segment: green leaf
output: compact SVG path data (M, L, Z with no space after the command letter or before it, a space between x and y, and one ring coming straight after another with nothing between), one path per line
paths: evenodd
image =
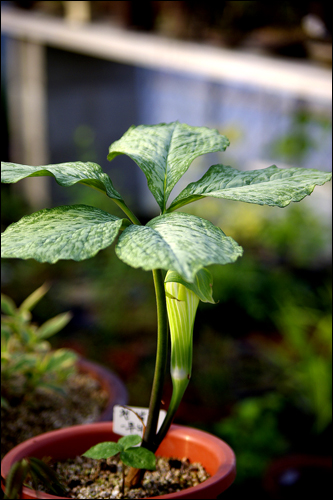
M206 127L195 127L180 123L177 121L167 124L132 126L119 140L110 145L108 158L110 161L119 154L125 154L134 160L146 176L149 188L164 213L169 195L175 185L187 170L195 158L206 153L224 151L229 144L229 140L215 129L210 129Z
M43 298L50 288L50 284L45 283L44 284L29 295L22 303L19 308L19 312L31 311L42 298Z
M50 372L55 371L60 369L67 369L73 367L77 360L78 356L75 352L69 349L61 348L50 352L46 357L45 366L45 370Z
M5 497L3 498L10 499L15 499L20 498L23 485L29 471L29 464L27 460L23 458L23 459L19 461L14 463L11 467L6 480Z
M199 181L191 183L178 195L167 210L172 211L182 206L207 196L218 198L223 198L257 204L284 207L293 202L301 201L306 196L312 193L316 185L322 185L331 179L333 174L313 169L294 168L280 169L274 165L265 169L249 171L239 171L229 166L219 165L213 165Z
M119 443L122 447L123 452L124 451L131 447L135 446L141 443L142 439L140 436L141 435L134 434L132 435L128 435L123 437L118 440L118 445Z
M116 237L122 225L128 223L128 220L120 219L99 209L82 205L56 207L52 209L45 209L24 217L19 221L10 225L2 234L1 256L8 258L21 258L25 259L32 258L40 262L54 263L61 259L69 259L80 261L92 257L99 251L111 245Z
M12 356L10 367L7 368L7 375L20 373L22 374L35 368L39 360L37 355L33 353L26 353L24 354L18 354L16 359Z
M92 447L84 453L81 455L88 457L88 458L99 459L106 459L115 455L121 451L123 447L119 444L114 442L102 442Z
M11 316L16 316L17 312L17 310L15 302L9 297L4 294L1 294L1 311L5 314Z
M64 397L68 396L68 393L62 385L54 383L48 383L38 380L35 382L36 388L41 389L50 394L57 394L62 397Z
M10 408L10 405L6 398L5 399L2 395L1 397L1 408L8 409Z
M120 458L124 464L128 465L128 466L140 469L155 470L156 468L156 458L153 452L142 447L138 448L132 448L127 450L120 453Z
M216 227L210 222L201 218L183 213L171 213L154 218L145 226L136 226L132 225L125 230L120 237L116 246L116 252L119 258L133 267L141 267L146 270L157 269L163 269L175 271L186 281L193 283L195 280L195 276L200 269L211 264L225 264L233 262L242 254L242 249L231 237L226 237L222 230Z
M22 179L28 177L49 176L53 176L59 185L67 187L80 183L104 192L108 196L115 199L122 200L121 196L115 189L108 175L103 171L99 165L91 162L70 162L39 166L33 166L23 165L15 163L1 162L1 182L6 183L15 183Z
M69 322L73 316L71 312L67 312L58 315L48 320L36 330L36 336L40 339L44 339L48 338L63 329Z
M54 495L60 496L64 496L67 492L65 488L60 482L59 478L52 468L45 463L41 460L34 457L29 457L28 459L30 467L30 473L34 474L38 480L42 482L49 492Z
M1 318L1 354L2 354L8 351L8 344L10 340L13 335L13 331L11 327L6 324L4 324L4 318Z
M195 281L192 283L185 281L177 272L169 270L165 278L165 283L171 283L175 282L181 284L196 294L202 302L207 302L215 304L215 302L212 296L212 289L213 279L211 274L207 269L203 268L199 270L195 277Z

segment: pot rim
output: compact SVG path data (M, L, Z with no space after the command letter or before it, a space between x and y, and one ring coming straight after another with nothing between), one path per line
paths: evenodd
M181 494L184 492L196 494L190 498L204 498L203 494L205 490L213 489L217 482L223 482L225 487L223 491L229 487L233 482L236 476L236 459L233 450L221 439L209 433L190 427L179 425L172 425L165 439L185 439L189 446L205 442L206 446L213 455L218 465L217 470L212 474L210 478L196 486L177 492L150 498L163 499L170 499L182 498ZM63 440L73 438L74 435L78 435L94 428L100 432L112 432L113 425L112 422L96 422L89 424L78 425L47 432L31 438L16 446L6 454L1 463L1 477L5 479L12 464L25 456L29 456L31 450L35 448L36 444L40 441L44 443L52 442L57 435ZM42 497L48 500L70 497L60 497L45 493ZM23 486L23 494L31 494L32 489ZM156 454L160 456L159 449L163 447L163 441Z

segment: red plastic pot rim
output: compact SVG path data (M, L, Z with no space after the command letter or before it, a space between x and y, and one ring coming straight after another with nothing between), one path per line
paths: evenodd
M197 486L178 492L151 498L165 499L188 498L215 498L232 484L236 475L236 460L233 450L222 440L204 431L184 426L172 425L166 437L157 451L156 455L180 458L187 457L191 462L200 461L211 475L209 479ZM112 422L98 422L90 424L74 426L45 433L21 443L10 451L3 459L1 465L1 476L6 478L12 464L27 456L63 458L80 454L92 445L105 440L117 440L119 436L112 432ZM22 498L37 498L34 491L24 486ZM66 498L43 493L43 499L53 499ZM72 453L66 452L69 448L73 449Z

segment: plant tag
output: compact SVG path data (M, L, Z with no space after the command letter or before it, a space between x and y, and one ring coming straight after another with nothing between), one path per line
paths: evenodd
M141 418L146 426L147 424L149 409L140 407L115 405L113 409L113 432L123 436L133 434L139 434L141 437L143 433L143 425L140 419ZM166 415L166 410L160 410L159 418L157 427L158 431L161 426ZM139 415L139 419L137 415Z

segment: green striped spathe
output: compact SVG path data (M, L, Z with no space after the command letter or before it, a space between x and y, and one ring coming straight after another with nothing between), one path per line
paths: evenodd
M193 341L193 330L195 317L200 298L193 292L180 283L172 282L165 283L166 294L167 310L170 328L171 344L171 365L170 369L174 390L174 396L181 398L188 384L191 375L192 365Z

